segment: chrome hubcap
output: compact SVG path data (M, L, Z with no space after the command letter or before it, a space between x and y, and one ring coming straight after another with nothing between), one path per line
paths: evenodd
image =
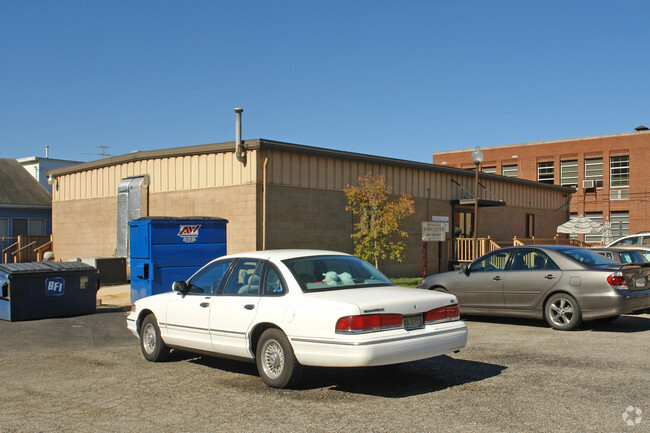
M145 328L143 334L143 347L147 353L151 353L155 350L156 340L155 330L153 326L149 324Z
M265 373L270 379L277 379L282 373L284 365L284 354L282 348L278 342L270 339L264 347L262 355L262 366Z
M568 324L574 316L574 309L572 304L565 298L561 298L554 301L550 306L550 313L551 319L555 324L563 326Z

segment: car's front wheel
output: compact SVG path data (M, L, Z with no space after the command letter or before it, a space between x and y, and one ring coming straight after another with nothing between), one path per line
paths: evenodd
M153 314L148 314L144 319L142 323L140 334L141 349L144 356L147 360L155 362L162 361L166 359L169 356L170 350L161 338L160 330L155 317Z
M551 296L547 301L545 305L545 318L548 324L555 329L562 330L572 330L577 328L582 321L581 310L575 298L565 293L558 293Z
M256 354L256 360L257 368L261 378L266 385L275 388L284 388L289 387L297 383L300 379L302 375L302 367L298 362L288 339L280 329L272 328L263 332L257 345Z

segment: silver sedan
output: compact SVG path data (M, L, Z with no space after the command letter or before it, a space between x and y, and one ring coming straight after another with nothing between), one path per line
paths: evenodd
M634 314L650 310L650 265L624 266L591 251L575 247L555 246L526 246L501 248L485 255L468 265L463 265L460 270L431 275L422 280L417 287L451 293L458 297L461 314L544 318L552 328L563 330L573 330L584 320L613 321L622 314Z

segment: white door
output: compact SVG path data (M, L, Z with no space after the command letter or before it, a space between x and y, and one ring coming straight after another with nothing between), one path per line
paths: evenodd
M257 259L240 259L235 265L229 277L220 294L213 299L210 311L210 327L211 339L214 350L219 353L248 358L252 356L248 341L248 333L256 316L260 298L260 284L262 280L265 262Z
M178 292L175 297L168 303L167 310L167 335L164 340L167 344L202 350L212 350L212 346L209 328L210 306L214 297L203 294L190 294L184 295Z

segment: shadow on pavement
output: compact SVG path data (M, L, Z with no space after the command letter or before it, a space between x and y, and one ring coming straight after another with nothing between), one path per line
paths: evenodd
M581 328L591 330L597 332L629 333L643 332L650 330L650 316L647 314L637 316L622 316L610 323L601 323L597 321L585 322L582 324Z
M585 321L578 327L577 331L587 331L608 332L629 333L642 332L650 330L650 315L645 314L641 315L624 315L615 320L610 322L596 321ZM462 316L462 318L468 322L475 322L525 326L537 328L546 328L551 329L549 325L542 319L517 318L505 317L479 316ZM557 331L561 333L566 331Z
M476 382L498 375L508 367L488 363L456 359L445 355L434 358L393 366L353 368L336 368L308 367L304 369L303 378L295 389L304 390L327 388L336 391L376 396L388 398L400 398L429 393L472 382ZM186 361L234 373L258 376L256 366L250 363L197 355L176 350L168 362Z
M301 388L317 388L328 387L333 390L389 398L402 398L439 391L455 386L487 379L498 375L508 367L488 363L456 359L445 355L434 358L393 366L357 368L313 368L305 371Z

